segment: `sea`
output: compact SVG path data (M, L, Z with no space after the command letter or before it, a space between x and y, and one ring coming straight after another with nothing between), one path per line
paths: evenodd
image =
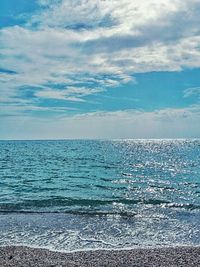
M174 246L200 246L200 139L134 140L127 140L59 140L37 141L0 141L0 246L14 245L46 248L57 251L72 251L102 249L121 249Z

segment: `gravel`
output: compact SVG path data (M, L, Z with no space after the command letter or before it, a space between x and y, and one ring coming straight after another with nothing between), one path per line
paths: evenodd
M104 267L130 267L168 267L178 266L183 267L200 267L200 247L175 247L165 248L143 249L122 250L114 251L107 250L85 251L68 253L54 252L46 249L42 249L23 247L17 247L12 246L8 247L0 247L0 266L3 267L59 267L80 267L78 266L87 267L97 267L95 266Z

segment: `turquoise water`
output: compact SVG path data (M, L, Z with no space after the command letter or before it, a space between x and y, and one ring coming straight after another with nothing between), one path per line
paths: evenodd
M113 140L109 141L91 140L69 140L65 141L0 141L0 245L21 244L46 247L58 250L69 250L103 248L121 248L143 246L188 245L200 245L199 223L200 219L200 140Z

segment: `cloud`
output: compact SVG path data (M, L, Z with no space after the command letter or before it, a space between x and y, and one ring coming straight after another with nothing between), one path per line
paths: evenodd
M42 139L89 138L141 138L195 138L200 136L200 130L199 126L200 122L200 106L192 106L184 109L165 109L149 112L133 110L121 110L114 112L95 112L69 116L64 115L59 115L53 120L50 118L37 118L37 121L34 117L26 116L22 116L17 120L13 117L3 118L4 129L1 129L0 136L1 139Z
M42 92L46 87L51 87L52 91L57 86L62 89L69 88L73 86L79 86L79 91L74 91L74 98L78 93L80 96L80 90L83 90L82 95L85 95L85 86L91 89L89 94L95 94L100 91L99 88L114 87L121 83L129 82L131 79L128 75L122 72L119 68L107 66L105 61L102 56L88 55L84 54L78 49L73 47L72 43L77 42L77 38L81 38L71 31L49 29L34 31L26 29L16 26L17 27L6 28L1 31L2 48L1 51L3 55L1 60L1 64L17 72L15 76L8 73L1 78L1 88L6 88L3 95L10 97L14 97L18 95L21 88L30 87L40 88L42 97L46 92Z
M128 0L60 0L56 1L48 0L39 0L39 4L44 7L28 19L26 25L3 28L0 32L0 56L2 67L0 84L1 90L1 101L5 102L20 101L18 97L23 95L22 91L26 92L27 88L35 88L29 105L38 106L39 102L35 102L35 97L42 100L47 99L57 99L76 102L85 101L85 97L94 94L98 94L126 83L134 82L134 74L155 71L180 71L185 68L200 68L200 32L199 27L200 19L199 15L200 5L199 0L159 0L151 0L147 1L141 0L132 1Z
M137 27L140 25L148 24L150 21L155 20L168 14L175 12L180 8L184 6L188 1L173 1L173 3L169 0L162 0L158 1L154 0L146 1L113 0L64 0L60 1L40 1L41 4L48 8L33 17L32 21L43 26L56 27L65 27L73 25L85 25L88 27L91 25L100 27L109 25L110 26L119 26L125 28L130 28ZM189 1L191 3L195 1Z
M58 114L65 114L71 111L76 111L76 109L75 108L67 107L55 107L57 106L51 107L43 107L35 105L32 105L31 101L24 100L24 101L20 99L19 101L7 103L8 104L1 104L0 106L1 110L0 114L1 120L4 120L1 118L13 117L18 117L19 119L23 117L28 118L33 118L38 115L38 113L43 114L43 117L47 117L50 115L54 117L54 116L58 116ZM2 125L7 125L7 123L6 123ZM15 121L14 124L15 126Z
M48 89L48 88L42 91L37 92L36 91L35 96L45 98L62 100L78 102L82 102L86 101L82 99L83 96L87 96L92 94L102 92L102 89L96 89L81 87L75 88L77 87L69 87L68 89L62 90L56 90ZM75 94L78 97L74 97Z
M189 88L184 90L184 98L187 98L193 96L198 97L196 98L200 100L200 87L195 87L193 88Z

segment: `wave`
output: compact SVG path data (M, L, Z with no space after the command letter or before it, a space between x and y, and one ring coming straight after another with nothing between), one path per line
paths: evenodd
M84 206L89 207L102 206L116 204L134 205L135 204L149 204L153 205L166 204L170 203L169 201L157 199L147 199L149 200L141 199L125 199L121 198L109 199L99 200L101 199L78 199L59 197L53 197L55 198L41 199L25 200L21 202L13 203L1 203L0 205L0 209L4 208L9 209L13 208L32 207L47 207L68 206Z
M136 215L135 210L142 208L146 206L155 206L166 209L168 208L172 208L190 210L200 210L200 205L191 203L176 203L161 199L120 199L122 198L114 199L107 199L103 200L95 199L77 199L58 197L45 199L35 200L37 199L29 200L25 200L21 202L15 203L0 203L0 213L67 213L79 215L114 215L127 216L127 217Z
M71 215L84 216L92 216L105 217L109 216L110 217L121 217L128 218L133 217L137 215L137 213L133 212L125 212L127 211L121 212L115 212L109 211L111 212L95 211L72 211L74 210L68 211L40 211L22 210L0 210L0 214L3 215L14 214L35 215L33 214L39 215L52 214L57 215L55 214L62 215L67 214Z

